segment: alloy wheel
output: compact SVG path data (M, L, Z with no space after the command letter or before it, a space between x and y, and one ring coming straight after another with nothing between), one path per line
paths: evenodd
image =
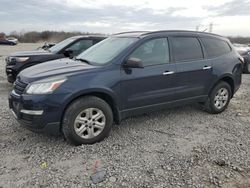
M227 89L225 88L220 88L217 92L214 99L214 106L218 109L220 110L221 109L226 106L227 103L229 99L229 93Z
M105 126L106 122L106 118L104 114L100 109L94 108L88 108L79 113L74 122L74 129L77 135L85 139L90 139L95 137L99 135L103 130Z

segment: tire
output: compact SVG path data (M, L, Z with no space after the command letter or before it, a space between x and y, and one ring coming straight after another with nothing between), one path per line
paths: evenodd
M229 84L223 81L221 81L214 87L210 93L208 98L204 105L205 109L208 113L215 114L217 114L223 112L227 107L230 101L232 94L232 90Z
M97 97L93 96L86 96L81 98L80 98L73 102L66 110L63 118L62 127L62 131L67 141L75 145L88 144L93 144L102 140L109 135L113 122L113 114L110 106L103 100Z

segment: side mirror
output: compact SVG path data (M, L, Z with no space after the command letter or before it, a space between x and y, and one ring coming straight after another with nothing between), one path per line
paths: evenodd
M73 50L70 49L66 49L63 54L64 54L65 57L73 58Z
M141 59L135 58L130 58L124 63L124 67L127 68L144 68L143 64L142 63Z

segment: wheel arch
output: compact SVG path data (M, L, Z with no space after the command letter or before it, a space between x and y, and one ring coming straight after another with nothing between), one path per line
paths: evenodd
M80 92L70 97L65 103L63 109L61 119L61 123L64 116L66 109L76 100L83 97L88 96L95 96L102 99L103 100L111 107L113 113L114 121L118 124L120 123L121 119L120 113L119 111L118 102L114 94L113 94L109 91L101 89L94 89L92 90L91 90Z
M220 77L215 83L214 85L213 83L213 87L210 89L209 94L211 93L213 89L219 82L223 81L229 84L231 88L231 93L232 91L231 95L231 99L233 97L235 89L235 82L234 78L230 75L224 75Z

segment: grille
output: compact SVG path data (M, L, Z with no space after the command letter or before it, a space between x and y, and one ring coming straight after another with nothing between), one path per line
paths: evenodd
M20 95L23 94L28 84L23 82L18 78L15 82L14 85L14 89L15 93Z
M28 122L31 122L33 120L33 116L31 115L26 114L22 114L22 119Z
M16 64L16 60L14 58L8 57L5 59L6 63L7 66L14 65Z

